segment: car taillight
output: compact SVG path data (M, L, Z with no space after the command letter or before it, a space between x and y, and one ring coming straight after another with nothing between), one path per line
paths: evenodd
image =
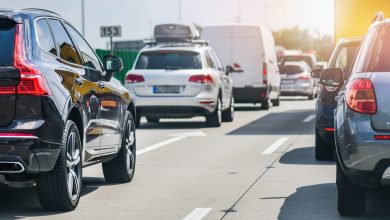
M368 79L356 79L349 85L347 89L346 96L347 105L353 110L360 113L365 114L371 114L369 115L375 114L377 110L375 93L374 88L372 82Z
M18 24L15 29L15 37L14 60L14 66L19 69L20 73L20 82L16 90L16 94L29 95L33 95L37 96L50 95L51 93L49 88L44 77L40 71L33 66L26 58L26 53L23 42L23 32L22 25Z
M268 84L268 66L266 62L263 62L262 66L263 70L262 68L263 81L263 84Z
M189 81L191 82L198 83L209 84L214 82L211 76L212 75L207 74L205 75L194 75L190 77Z
M126 83L137 83L144 82L145 80L143 76L142 75L132 74L128 74L125 79Z
M310 76L307 75L303 75L299 77L298 80L310 80Z

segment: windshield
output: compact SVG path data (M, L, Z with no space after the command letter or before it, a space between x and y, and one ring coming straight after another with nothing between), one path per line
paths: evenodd
M281 67L281 70L280 70L282 74L296 74L304 72L304 70L301 66L295 65L288 65Z
M135 68L138 69L167 69L171 70L188 69L202 69L201 57L199 53L190 51L153 51L149 52L144 52L140 55Z

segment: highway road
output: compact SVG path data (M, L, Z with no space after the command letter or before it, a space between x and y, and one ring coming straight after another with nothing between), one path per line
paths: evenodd
M67 213L57 213L42 211L34 188L18 189L0 188L0 219L95 219L136 219L189 220L278 219L291 219L295 220L314 219L341 219L336 209L337 201L337 191L335 183L335 162L317 162L314 158L314 108L315 102L297 98L283 98L280 107L273 107L268 111L262 111L251 105L241 105L237 107L236 117L234 123L224 123L221 128L206 128L201 117L190 120L164 120L159 124L143 124L137 132L137 165L135 179L129 184L110 185L105 183L100 165L89 167L84 170L82 197L77 210ZM390 219L390 193L379 192L369 192L367 214L358 219Z

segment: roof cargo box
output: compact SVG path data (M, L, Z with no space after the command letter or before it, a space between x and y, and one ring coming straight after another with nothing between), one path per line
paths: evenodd
M155 26L154 33L155 40L158 42L189 42L193 40L199 39L199 33L195 26L196 25L190 24L189 25L183 24L161 24Z

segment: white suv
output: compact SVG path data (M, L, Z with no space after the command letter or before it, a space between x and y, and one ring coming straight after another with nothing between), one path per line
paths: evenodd
M233 82L228 74L235 71L232 67L228 66L224 68L214 50L208 46L206 42L194 41L192 39L182 38L176 33L174 38L170 39L166 36L159 43L159 39L141 50L132 69L127 73L126 80L126 87L133 96L137 110L137 125L139 125L142 116L146 116L148 122L155 123L159 122L159 118L190 118L196 116L205 116L207 125L211 127L219 127L222 121L233 121L234 115L234 99L232 94ZM185 26L175 24L163 25L160 29L166 27L166 31L177 30L182 30Z

